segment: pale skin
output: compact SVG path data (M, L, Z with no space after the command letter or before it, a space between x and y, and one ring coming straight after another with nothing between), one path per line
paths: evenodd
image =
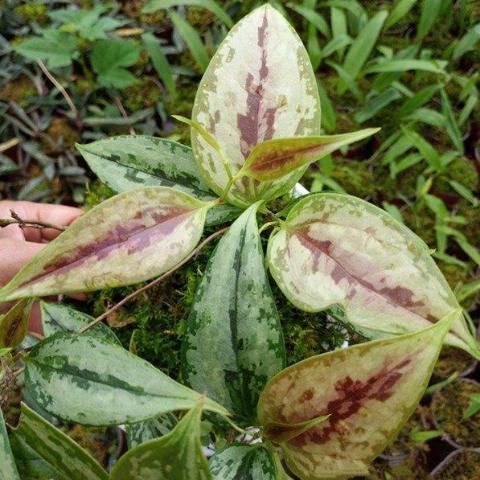
M54 229L22 228L18 225L10 225L0 229L0 286L5 285L22 267L26 263L40 251L44 248L47 243L57 237L62 232ZM80 209L63 205L45 204L22 201L15 201L5 200L0 202L0 219L11 219L11 209L23 220L45 223L64 227L69 225L84 212ZM41 333L41 325L38 304L33 307L29 327L33 332ZM12 304L0 304L0 313L6 311Z

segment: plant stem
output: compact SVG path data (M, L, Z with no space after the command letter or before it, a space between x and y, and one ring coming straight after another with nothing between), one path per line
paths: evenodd
M21 229L25 228L50 229L54 229L60 231L65 231L66 227L44 222L29 220L25 220L20 217L14 210L10 210L12 219L0 219L0 228L3 228L13 224L19 225Z
M80 333L84 333L92 328L109 315L131 300L150 288L157 285L172 274L192 258L198 255L199 252L210 242L219 236L224 234L229 227L219 230L208 237L202 242L188 255L184 259L169 270L159 277L153 280L146 285L138 289L110 308L87 325L78 331Z
M117 107L122 115L125 119L128 119L128 115L119 97L115 95L114 99L115 103L116 103ZM135 136L136 134L136 132L132 125L131 127L130 125L130 135Z

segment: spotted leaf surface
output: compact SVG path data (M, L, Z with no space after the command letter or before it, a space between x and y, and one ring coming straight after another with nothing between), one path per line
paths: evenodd
M21 300L14 305L11 309L4 314L0 316L0 347L5 348L15 348L22 342L27 332L29 319L33 302L30 300Z
M69 437L45 420L26 405L22 403L22 414L20 424L12 435L15 453L20 458L19 467L22 478L53 478L57 480L107 480L108 476L105 470L84 450ZM52 476L37 476L46 471ZM36 467L36 463L40 464L40 472ZM31 461L32 457L36 461Z
M278 315L266 273L256 218L258 203L248 208L230 228L220 241L209 262L197 292L188 321L184 352L184 369L186 381L197 391L204 392L239 416L251 422L255 421L255 409L259 395L268 379L283 368L284 360L284 346Z
M445 336L456 315L452 313L434 325L421 331L389 339L369 342L317 356L311 357L284 370L268 383L259 402L259 417L262 424L279 423L296 423L330 414L328 419L289 441L280 444L284 457L290 469L303 480L359 475L365 475L368 471L365 465L374 459L398 433L416 407L426 388Z
M1 409L0 410L0 464L2 476L2 480L20 480L20 478L15 462L11 448L3 416Z
M140 282L161 274L179 262L195 247L202 233L208 205L184 193L165 187L151 187L120 194L104 202L78 219L63 233L51 242L18 273L0 292L0 301L25 297L94 290Z
M80 312L68 306L57 303L50 303L42 301L40 303L42 324L43 328L43 335L46 337L59 333L69 332L73 333L78 332L84 327L94 320L94 318L82 312ZM99 336L118 344L120 343L114 332L106 325L100 322L92 328L84 333L87 335L92 335Z
M213 456L210 461L210 469L214 480L236 480L240 479L265 480L277 480L277 473L275 463L270 452L266 448L256 445L251 445L239 444L230 446Z
M401 334L422 329L458 308L458 302L443 276L430 255L428 248L420 238L381 209L352 196L336 194L316 194L302 199L293 207L281 229L270 240L267 255L271 273L284 293L298 308L308 311L319 311L336 304L344 306L347 320L368 334L382 337ZM478 347L460 312L447 338L447 342L465 349L475 356L480 356Z
M149 441L129 451L116 463L111 472L110 480L129 480L133 479L152 480L164 479L173 480L212 480L208 465L203 453L200 438L200 425L203 406L201 401L188 412L170 433L158 439Z
M53 415L62 419L90 425L107 425L138 422L158 416L169 411L190 409L195 404L200 395L196 392L176 382L150 364L107 340L83 335L57 334L36 345L26 360L25 381L28 395L41 407ZM225 409L211 400L206 400L204 408L223 414L228 413Z
M233 175L237 174L254 147L260 143L275 138L318 135L320 131L320 106L316 82L308 55L298 36L281 14L268 4L253 11L234 26L213 57L201 81L194 103L192 118L215 137ZM272 198L290 189L305 171L301 168L280 180L262 183L246 178L236 181L229 195L229 201L241 206L247 206L259 198ZM206 182L216 193L221 194L228 182L228 175L218 151L209 144L196 129L192 129L192 147Z
M129 448L133 448L147 441L155 439L167 434L174 429L177 423L176 417L172 413L167 413L156 418L137 423L126 425L125 429L127 436L127 441Z
M133 136L121 135L100 140L84 145L77 145L77 148L91 168L101 181L117 192L122 192L140 188L146 186L163 186L176 188L197 197L208 197L209 189L202 179L201 175L190 148L170 140L156 137L140 135Z
M275 180L289 174L300 167L308 165L320 159L341 147L368 137L376 133L379 129L372 128L346 134L327 136L285 138L269 140L255 146L247 158L241 172L250 177L262 181Z

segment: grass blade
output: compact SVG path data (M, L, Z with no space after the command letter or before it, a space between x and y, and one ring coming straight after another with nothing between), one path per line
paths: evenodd
M406 136L411 140L413 144L422 155L431 167L436 171L440 171L443 169L438 152L436 150L426 139L412 129L405 127L401 127Z
M404 17L405 17L415 4L418 0L398 0L395 4L386 21L384 26L384 30L387 30L402 19Z
M416 40L419 44L427 35L430 31L438 16L440 12L442 4L442 0L424 0L423 4L419 23L417 31L417 35Z
M403 72L413 70L419 70L441 74L446 74L445 68L448 62L441 60L430 60L408 59L402 59L398 60L394 59L389 61L372 66L366 69L364 73L396 72Z
M356 122L361 123L371 118L378 113L378 112L391 103L401 97L401 94L397 90L393 88L389 88L380 94L372 98L356 113L354 118Z
M442 110L445 120L447 132L451 139L453 144L460 154L464 154L464 148L462 136L461 132L451 106L449 98L444 88L441 89Z
M347 19L345 13L341 8L331 7L331 27L333 39L337 38L343 35L348 35L347 24ZM338 50L339 59L342 59L344 54L344 47Z

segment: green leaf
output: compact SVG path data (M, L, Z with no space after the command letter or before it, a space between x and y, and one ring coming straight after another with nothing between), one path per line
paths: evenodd
M319 96L323 111L322 122L322 126L325 130L330 131L335 131L336 127L336 113L334 108L325 90L319 81L317 84L318 88Z
M126 425L125 429L127 437L127 442L130 449L131 449L147 441L155 439L167 434L174 429L177 423L176 417L172 413L167 413L162 416L141 422Z
M416 41L420 42L427 36L436 20L440 12L442 5L442 0L424 0L423 3L420 19L417 30L417 34Z
M301 435L280 445L284 459L291 471L303 480L312 480L320 478L340 478L368 474L367 466L397 435L409 417L414 411L426 388L445 336L456 316L454 312L430 328L391 339L370 342L308 358L282 371L267 384L259 402L259 415L262 425L273 423L295 423L330 414L329 418Z
M401 127L403 132L409 139L415 147L422 155L431 167L436 171L442 171L443 167L440 158L436 149L423 137L412 129L405 127Z
M189 48L194 59L203 72L205 71L209 63L209 58L208 53L205 48L199 35L193 27L182 17L175 12L171 11L169 14L174 26Z
M362 123L376 115L380 111L384 109L387 105L400 98L401 98L401 94L394 88L391 87L386 90L378 95L372 98L359 110L357 112L354 117L357 123Z
M453 50L453 59L457 60L463 56L467 52L474 49L476 44L480 41L480 23L471 28L460 40Z
M344 62L343 67L347 73L355 79L358 76L374 47L383 25L388 14L386 11L381 11L371 18L361 31L352 44L347 53Z
M470 397L470 403L464 413L463 418L467 419L480 412L480 394L471 394Z
M317 161L323 157L344 146L371 136L380 130L379 128L372 128L350 133L329 136L297 137L268 140L255 146L247 158L244 165L238 175L246 175L260 181L270 181L284 177L293 171Z
M277 480L277 471L273 457L269 450L262 446L257 445L233 444L212 456L210 460L210 469L214 480Z
M385 22L384 30L387 30L395 24L399 22L402 18L406 16L413 7L416 4L417 0L397 0L393 8L389 14Z
M424 443L434 438L437 438L443 435L444 432L440 430L420 431L414 428L410 431L409 435L409 439L415 443Z
M179 6L196 6L204 8L212 12L230 28L233 26L233 22L231 18L224 9L220 7L218 3L213 0L150 0L142 9L142 13L152 13L160 9L164 9Z
M48 29L43 31L41 37L33 37L25 40L15 47L16 52L32 60L45 60L49 68L54 69L70 65L73 59L78 58L79 53L77 49L77 41L74 35L54 29Z
M0 316L0 348L15 348L22 342L27 332L29 319L33 303L29 298L18 302L4 314Z
M20 478L13 455L11 448L3 416L2 410L0 408L0 462L2 477L3 480L20 480Z
M260 238L256 220L258 203L253 205L240 216L220 241L210 260L196 295L188 321L183 354L184 377L195 390L204 392L240 417L251 422L255 421L255 409L260 393L268 379L284 367L284 344L277 311L265 270Z
M348 34L347 24L347 20L345 12L342 9L331 6L330 10L331 14L330 16L331 20L331 24L332 34L333 38L337 38ZM344 48L339 50L339 59L343 58Z
M445 118L445 124L447 132L451 139L453 144L459 153L463 156L464 150L463 140L461 132L456 119L453 112L448 95L445 90L445 88L441 88L442 111Z
M44 337L47 337L59 333L67 333L65 332L77 333L95 319L91 316L76 310L68 306L56 303L49 303L42 301L40 302L41 316ZM121 344L113 331L106 325L100 322L84 334L91 334L105 339L113 343Z
M335 69L343 83L344 83L347 89L354 95L358 102L363 102L364 96L362 92L357 85L354 78L342 67L334 62L328 61L325 63Z
M77 148L93 171L104 183L117 192L123 192L137 189L144 186L164 186L178 189L196 197L202 198L211 197L208 186L204 183L190 148L173 141L157 137L138 135L134 136L122 135L107 138L83 145L77 145Z
M280 288L293 304L303 310L313 312L324 310L334 305L344 306L347 321L370 335L385 337L419 330L459 309L458 303L447 282L431 257L428 246L409 229L392 218L383 210L352 196L330 193L311 195L297 202L290 212L281 228L269 241L267 259L272 274ZM447 343L461 347L478 358L480 352L478 346L460 312L447 339Z
M110 480L130 480L134 479L155 480L162 478L170 480L212 480L208 465L202 450L200 439L200 428L202 411L204 406L201 398L197 403L182 419L170 433L158 439L146 442L129 451L120 458L111 471Z
M302 16L311 24L321 33L328 39L331 35L329 27L323 16L312 8L308 8L304 6L291 3L287 3L287 6Z
M37 344L26 359L25 381L27 392L44 410L61 419L89 425L112 425L126 423L135 423L156 417L169 411L190 409L197 403L200 394L176 382L147 362L105 339L86 335L56 334ZM229 415L225 409L213 401L208 399L205 404L205 409L225 415Z
M394 116L397 121L421 107L428 102L439 89L440 87L437 85L429 85L416 93L412 97L407 99L396 111Z
M180 191L165 187L148 187L123 193L109 199L83 215L23 267L11 281L0 290L0 301L4 301L34 296L43 296L62 293L94 291L98 289L137 283L160 275L173 267L190 253L199 241L209 205Z
M112 86L119 88L124 88L129 86L136 82L136 78L125 68L131 66L137 62L141 52L140 46L132 41L111 39L101 40L95 43L91 56L91 61L94 71L99 75L98 79L101 84L106 87Z
M176 99L177 94L176 87L171 68L168 62L166 55L164 54L157 38L150 33L146 33L141 36L156 71L169 93Z
M37 478L53 478L57 480L107 480L108 476L105 470L84 450L69 437L61 431L45 420L26 405L22 403L22 414L20 424L12 435L12 445L15 455L19 457L19 468L23 479L28 474L33 475ZM40 472L36 471L36 463L39 459L43 469L48 468L49 472L54 473L54 477L36 477ZM36 462L30 462L22 452L27 451L35 454Z
M386 72L403 72L413 70L418 70L441 74L446 74L445 68L448 62L441 60L429 60L407 59L394 59L386 62L370 66L364 72L364 74Z
M191 130L193 151L206 182L220 196L229 182L229 170L233 176L240 170L251 150L258 144L270 139L297 136L311 136L320 134L320 107L316 82L308 55L297 34L277 10L267 4L254 10L237 23L219 47L201 81L195 99L192 115L192 119L216 139L222 154L195 127ZM240 207L247 207L259 199L271 199L290 190L305 171L302 167L285 178L272 182L259 183L245 178L234 183L228 195L228 202Z

